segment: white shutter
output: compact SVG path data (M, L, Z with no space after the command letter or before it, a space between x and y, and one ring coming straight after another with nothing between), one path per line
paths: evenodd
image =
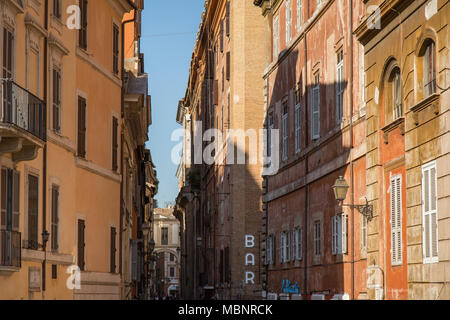
M343 213L341 221L342 227L342 254L346 254L348 251L348 216L344 214Z
M320 86L318 83L312 90L312 100L313 98L312 105L312 139L316 139L320 138Z
M299 153L301 149L301 131L300 112L300 103L297 103L295 109L295 149L296 153Z
M288 158L288 113L284 113L282 117L282 157L283 161L286 161Z
M302 0L297 0L297 30L300 30L302 23Z
M286 44L288 44L290 42L291 38L291 9L290 0L287 0L286 3Z
M392 265L402 265L402 218L402 203L401 199L402 189L401 176L396 176L391 179L391 259Z
M424 263L435 263L439 261L438 256L438 223L437 200L437 184L436 163L434 162L423 166L422 170L423 216L423 241Z
M337 231L336 226L336 222L337 218L338 217L334 216L332 218L332 254L335 255L337 254L336 245L337 242L336 237Z
M280 234L280 264L283 264L284 262L284 253L283 255L284 249L284 234L282 231Z
M299 243L298 241L299 247L299 256L298 254L299 258L297 259L302 260L303 258L303 230L301 227L299 230Z
M273 41L274 41L273 45L274 49L274 60L277 60L278 54L279 48L278 50L279 36L279 18L277 15L274 20L274 28L273 26L274 32Z

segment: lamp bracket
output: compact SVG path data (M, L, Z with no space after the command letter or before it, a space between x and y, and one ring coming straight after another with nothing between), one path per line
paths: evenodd
M359 212L365 217L366 217L368 222L370 222L373 218L373 205L370 205L366 197L366 204L364 205L354 205L342 204L342 206L349 207L352 209L356 209Z

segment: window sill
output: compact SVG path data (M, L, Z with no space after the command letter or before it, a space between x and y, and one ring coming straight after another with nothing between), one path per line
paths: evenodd
M17 267L10 267L4 266L0 266L0 274L4 273L8 273L7 274L19 272L21 268Z
M384 143L387 144L389 143L389 133L393 131L398 128L399 128L401 135L404 136L405 134L405 119L404 117L400 117L392 122L381 129L383 132Z

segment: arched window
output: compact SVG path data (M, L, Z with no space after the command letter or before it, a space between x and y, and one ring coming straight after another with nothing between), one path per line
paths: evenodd
M403 116L402 95L402 85L401 72L399 67L395 60L394 60L387 66L384 87L384 97L385 119L385 124L388 124L402 117Z
M424 98L436 93L436 73L435 69L436 64L435 45L434 41L430 39L425 42L422 50L423 54L422 58L423 62L423 90Z

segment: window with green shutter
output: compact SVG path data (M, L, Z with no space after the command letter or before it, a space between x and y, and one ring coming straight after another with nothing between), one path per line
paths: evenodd
M402 265L402 255L403 251L402 240L402 180L401 176L396 176L391 178L391 185L390 183L391 191L391 259L392 265Z

